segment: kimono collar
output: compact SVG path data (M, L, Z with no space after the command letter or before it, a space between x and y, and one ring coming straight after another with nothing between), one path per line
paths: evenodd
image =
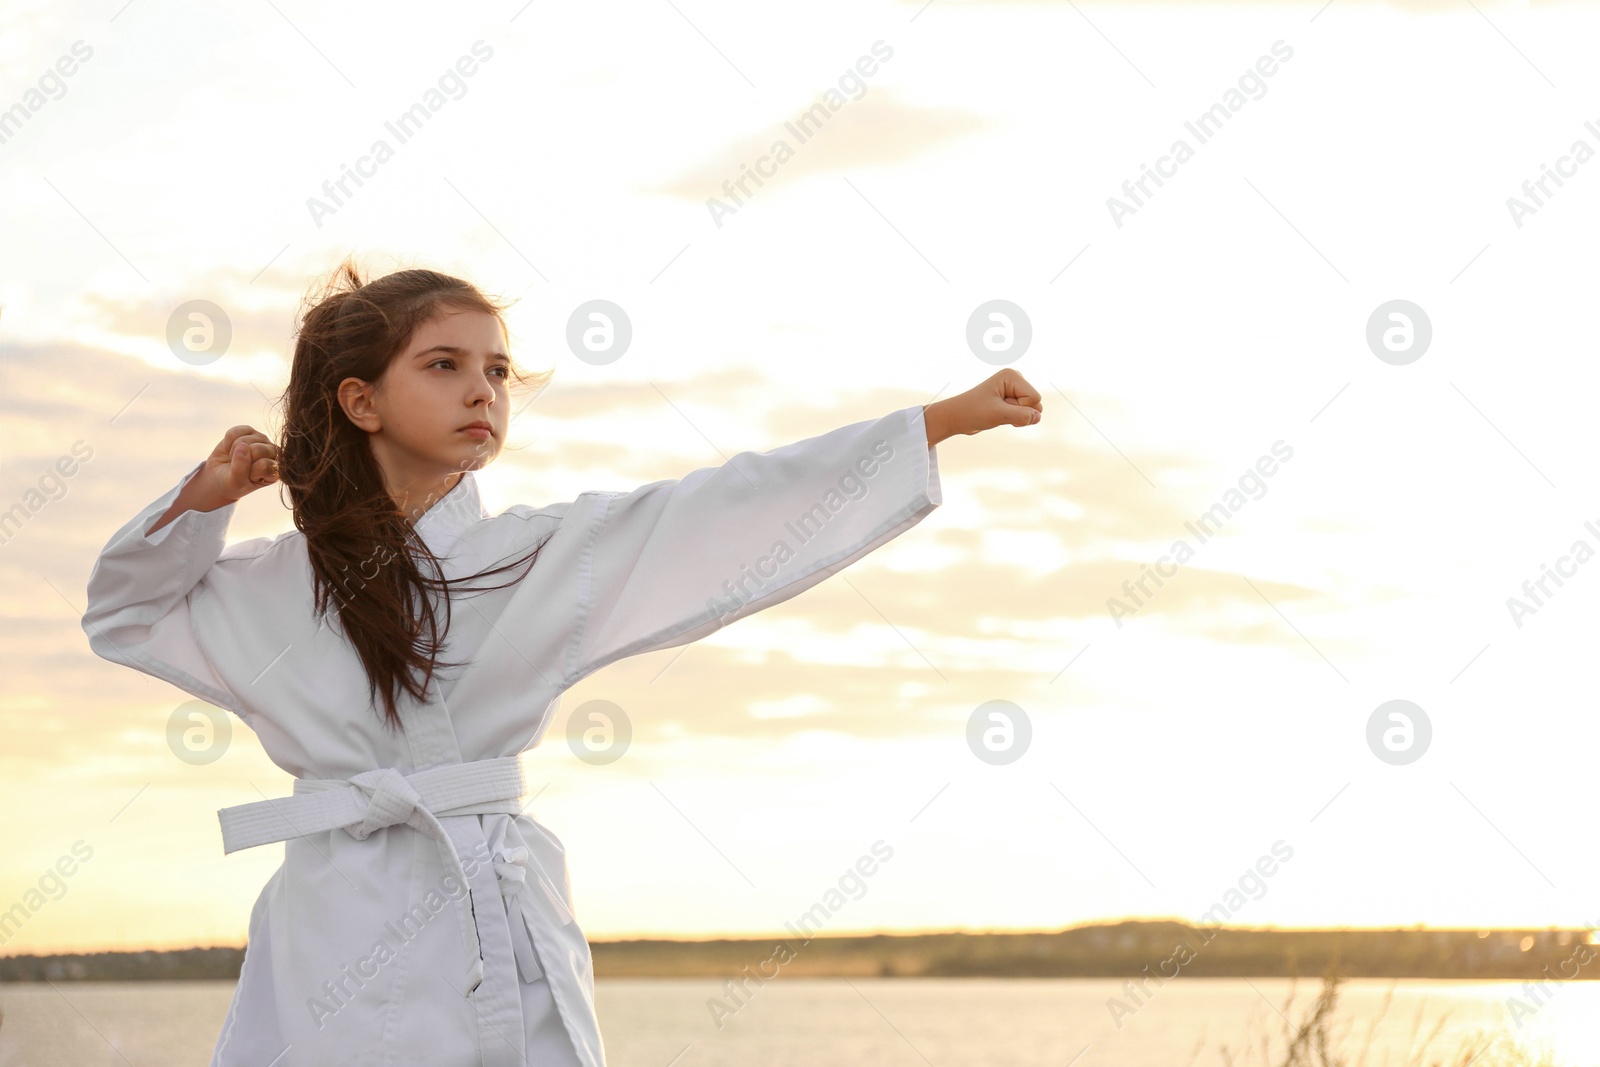
M413 524L413 529L435 555L443 554L468 527L489 517L481 502L473 470L463 472L455 486L426 510Z

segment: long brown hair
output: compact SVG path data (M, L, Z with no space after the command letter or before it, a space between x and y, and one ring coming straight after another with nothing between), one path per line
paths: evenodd
M437 660L449 628L451 587L534 562L544 542L519 559L460 579L445 579L439 561L389 495L365 431L349 420L338 400L338 384L349 377L375 382L406 348L416 330L438 312L473 309L495 315L505 334L504 309L467 281L427 269L406 269L367 281L348 255L327 281L305 298L283 410L278 477L290 496L295 526L303 533L313 574L314 610L321 617L336 600L342 630L365 666L374 707L382 694L382 719L391 730L404 729L396 706L402 689L423 701L437 669L462 665ZM513 365L509 372L519 385L546 385L553 371L528 376ZM431 592L443 592L444 623L441 627ZM424 559L439 576L424 574L418 563ZM525 573L491 589L499 589L524 577Z

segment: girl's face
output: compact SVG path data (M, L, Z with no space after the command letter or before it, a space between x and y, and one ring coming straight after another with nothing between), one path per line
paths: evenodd
M340 384L340 401L351 420L369 433L370 445L394 492L412 499L438 497L454 485L462 471L485 468L503 448L509 417L508 383L511 372L501 320L483 311L444 309L419 327L404 351L395 357L375 384L351 377Z

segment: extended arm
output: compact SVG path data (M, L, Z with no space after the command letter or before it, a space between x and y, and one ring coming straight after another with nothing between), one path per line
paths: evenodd
M567 685L620 658L684 644L810 588L917 524L941 503L937 457L929 442L922 406L914 406L761 453L743 451L720 466L699 469L680 479L651 483L627 493L589 493L573 505L590 547L580 557L578 620L564 670Z

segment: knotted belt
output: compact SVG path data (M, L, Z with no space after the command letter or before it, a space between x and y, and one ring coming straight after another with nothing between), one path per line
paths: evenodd
M435 839L445 863L462 881L463 927L472 940L469 994L483 980L483 960L468 895L469 881L457 851L439 819L468 814L501 813L516 816L523 810L518 801L526 791L520 762L516 755L429 768L406 775L393 768L372 769L347 779L296 779L292 796L249 803L219 810L225 854L246 848L343 829L359 841L388 826L406 824ZM491 856L501 894L522 904L512 922L515 953L523 980L529 983L542 976L533 947L534 927L539 921L533 900L522 891L532 873L561 924L571 923L574 918L524 845L507 845L508 820L490 842Z

